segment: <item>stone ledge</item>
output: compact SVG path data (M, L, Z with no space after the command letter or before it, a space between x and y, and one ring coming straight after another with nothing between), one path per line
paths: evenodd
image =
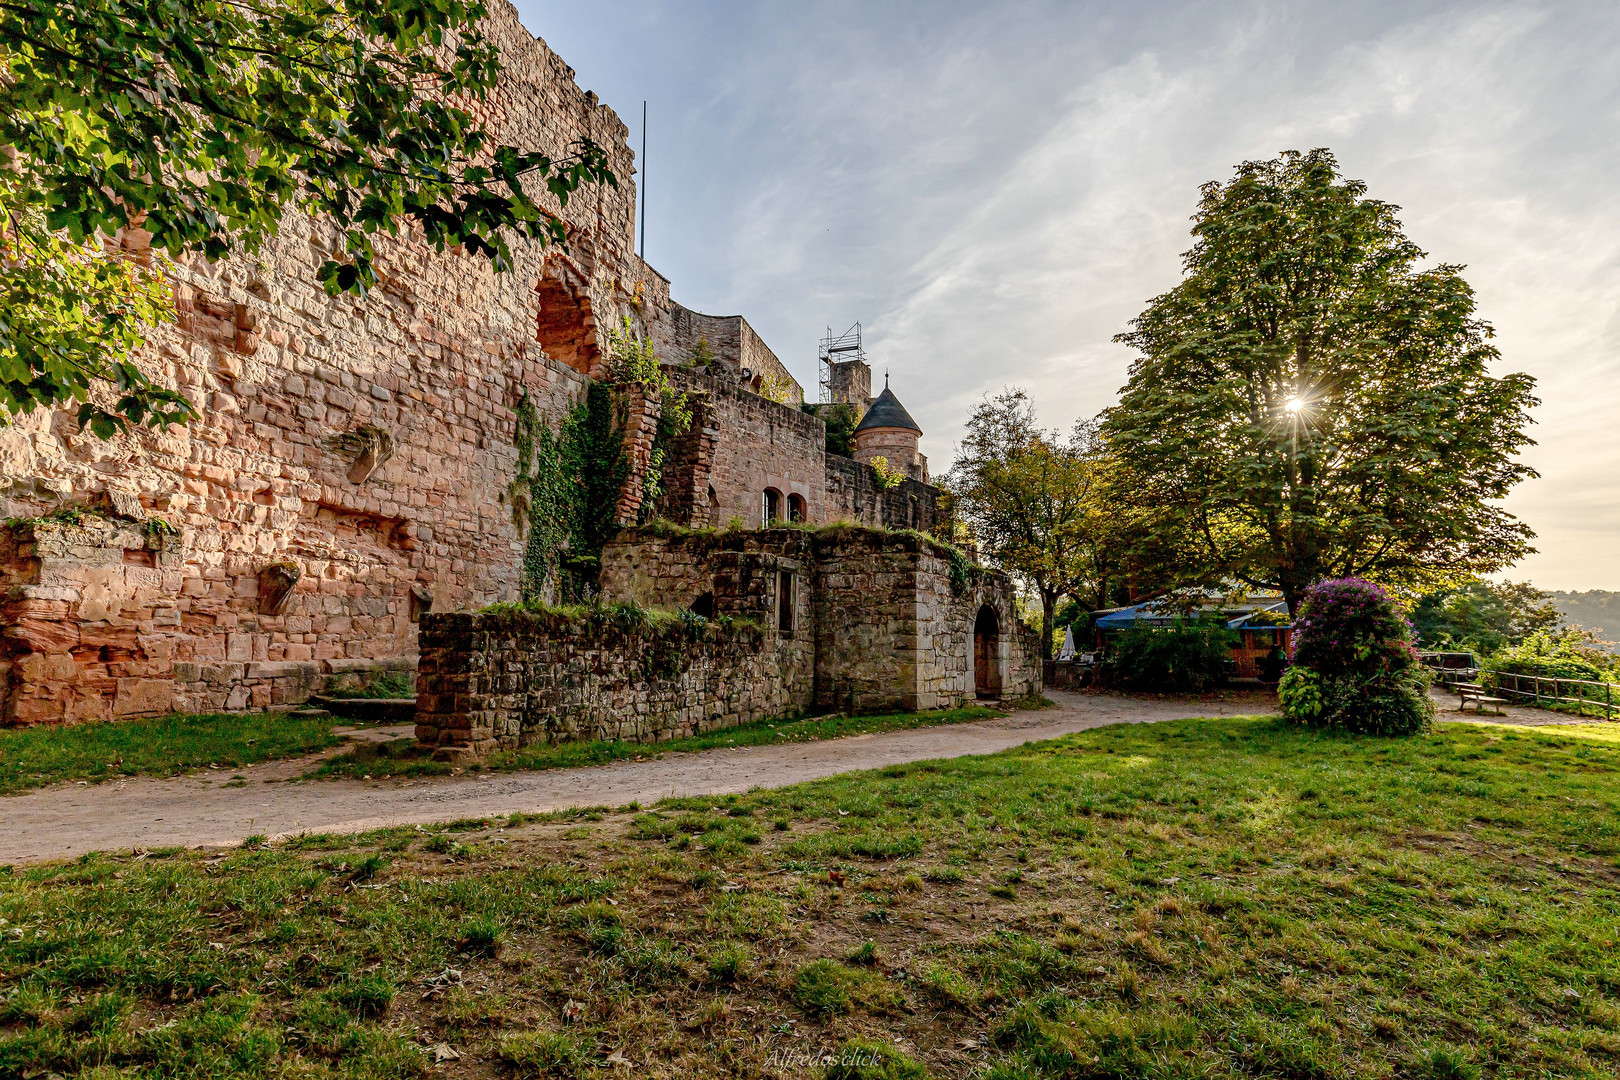
M324 709L344 719L367 723L379 723L400 724L413 722L416 716L417 703L415 698L384 699L378 698L338 698L313 695L309 700Z
M345 674L366 673L380 671L416 671L418 662L417 657L401 656L374 659L368 658L337 658L323 661L326 673L333 674Z
M311 661L264 661L247 663L245 669L245 678L250 679L268 679L298 677L311 678L319 673L319 664Z

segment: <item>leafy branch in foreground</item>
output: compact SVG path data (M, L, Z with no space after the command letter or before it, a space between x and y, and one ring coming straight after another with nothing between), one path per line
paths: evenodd
M156 424L183 423L197 415L183 394L154 385L131 359L146 330L170 314L170 295L160 262L149 255L145 261L122 249L107 250L93 242L77 243L48 228L38 210L18 207L8 184L0 187L0 335L0 404L9 415L25 414L42 405L79 401L78 422L105 439L127 421ZM95 382L109 383L118 397L110 410L89 397Z
M290 205L331 221L341 238L316 275L330 293L363 293L378 282L373 239L408 227L439 250L455 247L488 259L498 272L512 267L511 236L562 245L566 229L556 213L583 184L617 185L603 147L582 139L561 156L497 144L472 111L489 96L501 72L498 50L477 26L488 11L475 0L0 0L0 146L11 147L13 217L35 214L72 244L91 245L137 227L173 258L189 253L217 259L234 249L253 251L275 232ZM7 354L11 413L59 403L67 386L108 377L94 362L60 366L71 345L53 368L28 351ZM162 423L176 419L175 402L138 397L128 419ZM116 308L120 289L93 275L81 284L113 288L98 302ZM33 313L42 332L48 308Z

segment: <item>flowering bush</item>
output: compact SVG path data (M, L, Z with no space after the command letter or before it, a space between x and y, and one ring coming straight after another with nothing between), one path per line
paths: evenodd
M1309 589L1297 614L1292 661L1326 676L1369 675L1379 672L1403 670L1419 663L1411 643L1411 627L1387 593L1380 587L1357 577L1323 581Z
M1427 730L1435 710L1427 693L1428 677L1411 644L1411 628L1388 594L1378 586L1354 577L1321 582L1309 590L1298 612L1293 643L1293 664L1278 687L1283 715L1294 722L1376 734L1412 734Z

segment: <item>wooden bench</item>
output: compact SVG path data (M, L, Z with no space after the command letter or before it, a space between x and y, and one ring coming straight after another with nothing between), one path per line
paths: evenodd
M1485 706L1491 706L1495 715L1504 715L1503 706L1507 703L1505 699L1489 696L1481 684L1459 682L1453 687L1460 693L1459 711L1465 711L1470 704L1475 706L1476 714L1483 715Z

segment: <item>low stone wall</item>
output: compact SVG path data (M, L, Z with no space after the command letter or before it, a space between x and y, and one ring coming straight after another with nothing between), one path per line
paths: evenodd
M795 657L759 625L729 620L635 626L606 608L584 617L529 611L426 615L422 621L416 728L418 741L436 747L436 756L451 759L531 744L604 739L652 743L800 711L808 704L808 679L793 676Z
M975 566L924 535L845 526L751 530L685 530L651 526L622 532L602 553L601 589L605 599L658 607L685 608L705 598L713 611L758 620L775 636L777 648L794 652L793 677L813 680L805 695L818 708L862 713L954 707L975 699L974 630L979 613L988 606L999 629L994 645L1000 699L1008 702L1040 692L1038 637L1018 620L1013 583L1003 574ZM782 598L776 590L786 571L794 589L787 629L783 629Z

